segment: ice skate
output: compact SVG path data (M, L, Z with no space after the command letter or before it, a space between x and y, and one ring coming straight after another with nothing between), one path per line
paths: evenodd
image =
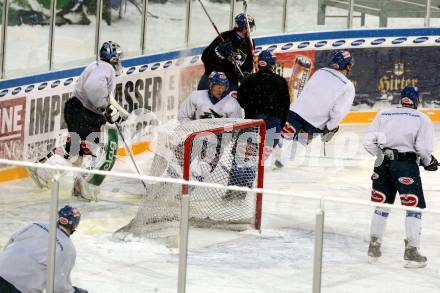
M83 201L91 202L92 201L97 201L98 193L98 189L85 182L84 179L79 176L75 178L72 193L72 197L78 200Z
M407 239L404 240L405 244L405 248L404 257L405 262L404 267L407 268L421 268L426 267L427 263L427 257L421 255L418 251L417 247L409 246L408 243Z
M273 163L272 164L272 168L273 170L280 169L284 167L284 165L281 160L282 152L282 150L280 146L278 145L274 147L272 155L272 159Z
M374 236L372 236L370 241L368 251L369 263L376 263L381 255L382 255L381 250L381 243L380 243L378 238Z

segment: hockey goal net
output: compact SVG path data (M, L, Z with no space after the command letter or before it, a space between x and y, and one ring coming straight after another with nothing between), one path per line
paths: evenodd
M149 175L164 178L176 178L218 184L224 186L263 187L264 163L263 156L264 148L265 126L263 120L252 120L221 118L189 121L181 124L168 125L160 128L153 147L154 157L151 164ZM128 234L150 238L167 237L176 232L180 219L181 206L180 200L183 193L188 194L190 199L190 212L189 221L192 226L236 230L242 230L252 227L259 229L261 221L262 195L249 192L228 191L220 187L198 187L166 182L147 183L147 190L146 195L134 219L127 225L116 232L118 238L124 237Z

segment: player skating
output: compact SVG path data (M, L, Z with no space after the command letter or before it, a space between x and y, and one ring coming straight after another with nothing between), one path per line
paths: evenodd
M354 100L355 90L353 83L347 78L353 66L353 59L350 53L344 49L336 52L333 56L328 67L317 70L306 84L298 99L291 104L287 117L287 121L282 130L282 137L288 139L292 139L305 145L309 144L315 135L321 135L322 142L328 142L339 129L339 124L348 113ZM280 154L274 165L280 168L284 166Z
M76 166L80 166L87 169L94 169L110 171L115 163L118 144L118 137L116 129L106 124L108 121L111 125L122 120L116 107L110 98L115 90L117 74L122 70L121 61L122 53L120 47L117 43L109 41L104 43L100 50L100 60L92 63L82 72L77 81L71 98L66 101L64 108L64 116L69 133L65 144L61 147L56 147L46 156L40 159L39 163L58 164L65 164L69 159ZM99 185L103 182L105 176L82 173L75 177L72 195L77 198L89 200L96 199ZM52 173L40 168L29 168L29 174L40 187L48 187Z
M46 222L35 222L25 226L12 235L5 247L4 251L0 252L0 292L7 293L42 292L46 287L47 277L47 273L49 233L49 224ZM70 237L75 231L80 221L81 216L79 211L75 208L67 205L58 211L58 216L56 238L56 253L54 283L54 292L87 293L87 290L72 286L71 279L71 272L75 264L76 256L76 251L73 243Z
M290 103L290 98L288 85L285 79L279 75L273 72L276 62L276 58L269 50L263 50L258 57L258 72L248 76L238 88L237 97L238 101L245 111L245 119L263 119L266 124L267 133L266 138L266 145L270 153L273 147L279 145L281 126L285 124Z
M248 24L251 31L255 28L255 20L249 15L242 13L235 16L235 25L233 29L222 33L212 41L212 43L203 51L202 58L205 67L205 71L198 85L198 90L207 90L209 85L209 76L213 71L224 72L229 80L229 86L228 91L237 91L239 81L244 77L241 74L251 73L253 69L253 53L251 49L254 45L250 43L250 38L247 37L248 31Z
M426 206L419 169L418 160L426 171L437 171L438 163L435 157L431 154L434 146L434 133L432 123L424 113L417 111L419 96L417 89L411 86L406 86L401 93L401 107L382 111L376 116L369 129L364 144L365 149L371 154L377 157L372 178L372 186L371 201L380 203L393 204L398 191L402 205L413 207L425 208ZM406 233L404 252L405 267L425 267L428 259L419 253L422 213L415 211L407 211L405 223ZM371 238L368 250L368 255L371 262L375 262L381 255L381 246L390 209L383 207L377 207L373 213L370 232Z

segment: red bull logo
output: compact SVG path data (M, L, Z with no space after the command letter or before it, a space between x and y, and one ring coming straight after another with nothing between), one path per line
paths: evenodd
M401 194L400 197L402 205L406 206L415 207L418 205L418 198L416 195L412 194Z
M383 193L376 190L372 190L371 195L371 201L374 202L380 203L384 203L386 199L386 195Z

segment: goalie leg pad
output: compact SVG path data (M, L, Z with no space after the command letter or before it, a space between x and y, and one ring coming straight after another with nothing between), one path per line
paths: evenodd
M102 147L94 150L91 150L92 156L84 156L83 168L95 170L110 171L113 167L115 163L117 154L118 146L118 136L117 131L114 127L103 126L102 137ZM91 184L97 186L101 185L105 177L104 175L92 174L84 174L83 177L86 183Z

